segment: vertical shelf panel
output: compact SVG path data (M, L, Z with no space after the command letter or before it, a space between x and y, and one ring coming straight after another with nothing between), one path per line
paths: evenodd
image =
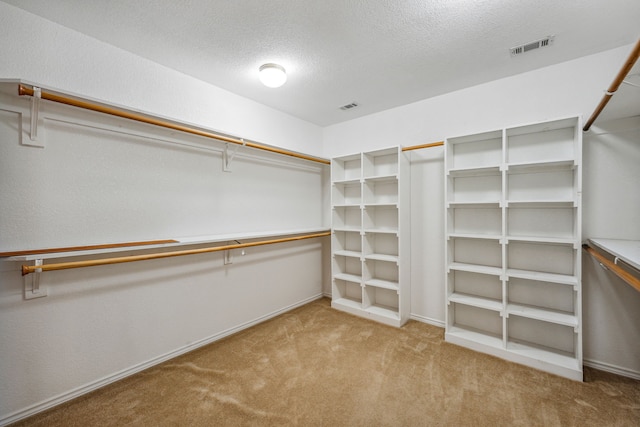
M333 261L332 266L333 284L332 307L396 327L402 326L410 317L409 220L409 182L410 176L408 155L402 152L400 146L332 159L332 227L334 231L332 242Z
M576 380L582 380L581 285L581 174L582 138L580 117L564 119L448 139L445 144L445 214L447 290L446 341L461 345Z

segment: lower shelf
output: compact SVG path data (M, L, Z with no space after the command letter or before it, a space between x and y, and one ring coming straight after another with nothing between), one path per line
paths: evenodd
M361 317L376 321L390 326L399 327L404 323L400 316L397 308L385 306L379 304L370 306L365 308L359 301L347 298L340 298L336 299L333 299L331 304L332 308L352 314Z
M448 328L445 334L445 341L477 351L495 356L506 360L577 381L583 381L582 361L571 354L557 351L556 349L549 349L522 341L509 341L505 346L501 337L481 331L477 331L471 328L454 326Z

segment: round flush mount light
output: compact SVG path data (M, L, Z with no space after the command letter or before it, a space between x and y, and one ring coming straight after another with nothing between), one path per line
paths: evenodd
M259 77L261 82L266 86L272 88L276 88L282 86L286 82L287 78L286 72L284 68L280 65L272 63L268 63L263 65L259 68Z

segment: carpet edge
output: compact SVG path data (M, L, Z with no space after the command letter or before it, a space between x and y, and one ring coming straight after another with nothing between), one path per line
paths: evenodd
M73 389L9 414L0 419L0 427L14 423L69 401L154 366L204 346L246 329L324 297L324 293L319 293L312 296L236 326L212 335L141 363Z

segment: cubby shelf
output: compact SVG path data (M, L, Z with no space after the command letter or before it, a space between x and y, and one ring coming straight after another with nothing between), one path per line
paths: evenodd
M448 341L577 380L582 380L581 281L581 164L582 158L581 121L579 117L568 118L447 139L445 143L445 222L447 309L445 337Z
M332 160L332 204L334 211L332 218L333 237L332 242L333 266L332 307L393 326L402 326L410 316L409 251L409 158L398 146L385 149L339 157Z
M507 313L510 315L516 315L533 319L574 327L578 326L578 318L573 314L530 306L518 304L510 304L507 305Z
M360 252L344 250L336 250L338 251L334 251L334 255L339 256L352 257L360 259L362 257L362 253Z
M502 301L467 294L459 293L453 293L449 295L448 302L451 303L451 302L473 306L490 310L499 311L503 310L504 307Z
M363 283L367 286L371 286L388 289L394 290L398 290L399 286L398 282L394 282L385 280L377 279L369 279L371 280L367 280Z

